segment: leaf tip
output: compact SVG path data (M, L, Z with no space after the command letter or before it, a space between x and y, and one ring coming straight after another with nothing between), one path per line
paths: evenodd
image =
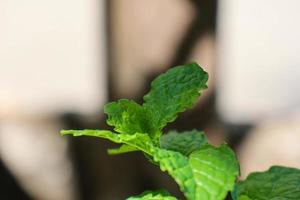
M60 133L61 136L68 135L69 134L73 134L69 131L71 130L61 130Z
M79 131L73 130L61 130L60 133L61 136L69 135L78 136L80 135L80 133L76 133Z

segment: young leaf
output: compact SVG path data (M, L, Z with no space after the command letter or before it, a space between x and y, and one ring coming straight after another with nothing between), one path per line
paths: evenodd
M147 134L140 133L136 133L132 135L124 134L117 134L109 131L103 130L90 130L86 129L88 130L62 130L60 134L65 135L69 134L75 136L91 136L98 137L110 140L111 141L117 143L122 143L144 152L145 153L149 155L152 155L151 150L153 148L153 144L151 139L150 138Z
M189 163L192 170L194 179L197 185L195 193L195 199L208 200L223 200L226 196L228 192L233 190L236 179L239 174L239 166L234 153L230 148L223 144L219 147L215 147L211 145L207 144L191 154L189 159Z
M180 152L181 153L186 156L188 156L194 151L198 149L203 145L207 143L207 139L203 133L195 129L194 130L182 132L183 133L179 133L176 131L171 131L167 134L162 135L160 139L160 146L161 148Z
M206 83L208 79L208 75L199 65L195 63L189 64L175 67L169 70L165 73L157 77L151 84L151 89L149 93L144 96L144 102L143 107L147 108L152 113L155 126L160 129L164 127L168 122L173 122L176 118L178 113L182 112L187 109L192 107L192 106L200 95L200 90L207 88Z
M108 115L107 123L110 125L115 127L115 131L120 133L127 134L144 133L148 133L150 136L156 133L156 129L154 126L152 121L152 117L149 111L140 105L131 100L126 99L122 99L118 101L106 104L104 108L104 112Z
M244 181L239 182L236 186L232 196L234 200L257 200L255 199L264 200L300 200L300 171L299 169L284 167L276 166L272 166L268 171L251 173Z
M137 196L132 196L134 197L127 198L127 200L176 200L176 198L172 196L167 192L164 190L159 190L157 191L146 191L141 194Z

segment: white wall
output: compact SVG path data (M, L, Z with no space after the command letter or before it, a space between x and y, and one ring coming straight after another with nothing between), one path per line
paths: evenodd
M73 168L67 156L67 147L66 138L59 135L59 130L63 127L52 117L65 111L81 112L83 114L94 114L90 112L99 112L102 105L106 100L105 44L104 1L90 0L0 0L0 157L19 183L34 199L43 200L76 200L78 197Z
M106 97L105 84L105 57L104 47L105 43L104 34L104 14L103 1L89 0L29 0L25 1L11 0L0 0L0 53L0 117L3 112L9 113L42 114L65 110L70 110L84 112L89 112L100 108ZM102 6L102 12L98 13Z
M288 113L300 111L300 25L299 21L300 17L300 1L296 0L285 1L279 0L267 0L263 1L257 0L239 1L227 0L219 2L218 25L218 39L219 45L218 49L217 88L217 101L219 113L225 121L235 123L250 123L271 117L276 117L284 115Z

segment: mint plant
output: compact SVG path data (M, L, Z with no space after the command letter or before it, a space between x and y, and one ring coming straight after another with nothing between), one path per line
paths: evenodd
M200 95L201 91L207 88L206 83L208 79L208 75L197 63L191 63L186 65L178 66L171 69L157 77L151 84L151 89L149 93L144 96L144 102L141 106L132 100L124 99L106 104L103 111L108 115L107 124L114 127L114 132L107 130L62 130L60 134L65 135L70 134L74 136L90 136L104 138L116 143L121 143L120 147L116 149L109 149L108 153L112 155L137 151L141 151L150 161L159 166L162 171L166 172L174 179L185 196L189 200L224 200L230 191L233 200L300 200L300 170L296 169L276 166L271 168L265 172L254 173L248 176L246 180L238 182L237 179L239 175L239 165L235 153L225 143L217 147L210 144L206 138L203 132L196 130L187 131L180 133L172 131L163 135L163 129L168 123L172 122L176 119L178 114L192 107ZM158 190L156 191L147 191L137 196L130 197L128 200L173 200L177 199L164 190Z

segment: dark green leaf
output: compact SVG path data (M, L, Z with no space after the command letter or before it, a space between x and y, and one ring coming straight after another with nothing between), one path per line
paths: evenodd
M157 77L151 84L151 89L149 93L144 96L144 102L143 106L152 112L153 118L155 126L160 129L164 127L168 122L173 122L176 118L178 113L182 112L189 108L191 108L196 101L200 95L200 91L207 88L206 83L208 79L208 75L197 63L194 63L175 67L169 70L165 73Z
M195 130L190 131L186 131L181 133L179 133L175 131L171 131L167 134L162 135L160 139L160 144L161 148L180 152L184 155L188 156L194 151L198 149L203 145L207 143L207 140L203 132L198 131L194 129Z
M268 171L251 173L245 180L238 183L232 195L234 200L300 200L300 171L299 169L284 167L276 166L272 166Z

